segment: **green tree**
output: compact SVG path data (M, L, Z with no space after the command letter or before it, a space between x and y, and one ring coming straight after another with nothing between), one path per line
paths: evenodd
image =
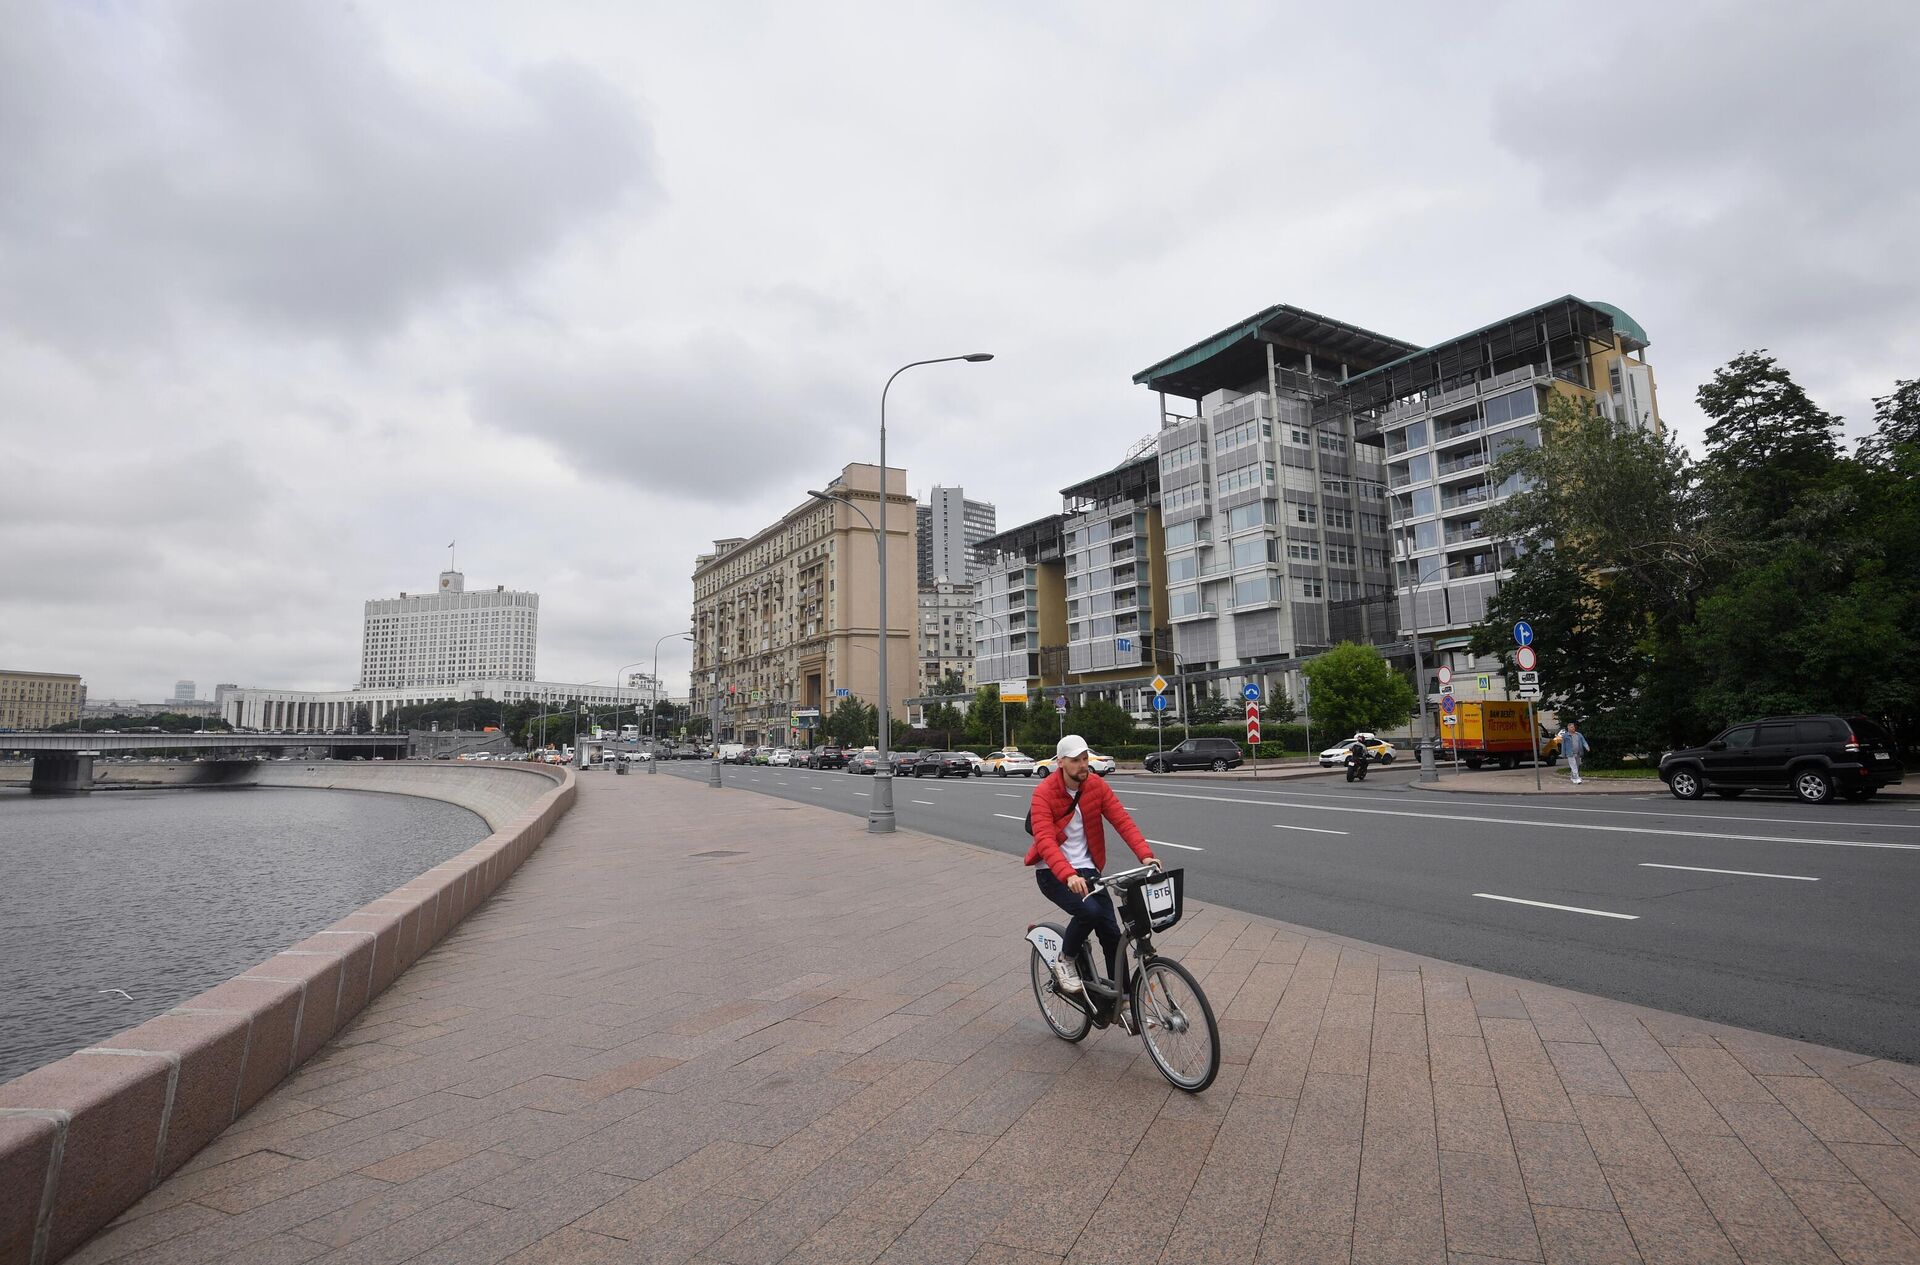
M950 746L956 737L965 737L966 719L958 709L949 704L941 703L926 710L924 728L941 733L943 745Z
M1817 407L1792 376L1763 350L1739 354L1697 390L1696 401L1711 421L1706 433L1706 474L1721 515L1747 539L1759 541L1796 533L1796 514L1810 488L1821 481L1841 458L1837 439L1841 419Z
M1416 696L1412 685L1390 667L1375 648L1344 641L1309 661L1303 669L1311 684L1309 713L1314 727L1330 734L1346 735L1356 731L1386 728L1401 723L1410 713Z
M942 677L937 686L932 692L944 696L955 696L967 694L967 688L962 672L949 669Z
M878 730L877 709L850 696L840 698L824 721L823 728L826 736L830 741L843 747L858 749L870 744Z
M1103 699L1088 699L1069 711L1065 723L1067 732L1080 734L1094 748L1126 744L1135 740L1136 724L1133 717L1118 705Z
M1206 692L1193 700L1190 710L1192 724L1216 724L1229 722L1235 718L1236 710L1220 693L1217 686L1209 686Z
M1050 705L1029 706L1018 730L1018 746L1024 751L1037 756L1042 752L1051 752L1063 731L1060 718Z
M1695 606L1734 551L1730 536L1707 516L1697 470L1673 440L1600 415L1587 400L1554 396L1543 419L1540 446L1511 448L1495 462L1492 480L1521 489L1486 515L1489 533L1516 549L1509 579L1490 600L1486 620L1474 631L1473 651L1502 657L1511 674L1512 626L1521 619L1532 623L1541 646L1543 691L1565 717L1579 720L1600 754L1665 747L1692 725L1681 629L1692 622Z
M1281 724L1292 722L1298 715L1298 707L1284 688L1275 688L1262 705L1262 719L1267 722Z

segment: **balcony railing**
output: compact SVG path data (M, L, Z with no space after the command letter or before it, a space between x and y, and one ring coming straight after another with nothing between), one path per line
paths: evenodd
M1445 512L1460 508L1483 503L1491 499L1491 492L1483 485L1474 485L1454 494L1443 496L1441 502L1441 510Z
M1441 461L1438 466L1438 477L1445 478L1471 470L1480 468L1488 464L1489 459L1484 451L1476 450L1463 456Z

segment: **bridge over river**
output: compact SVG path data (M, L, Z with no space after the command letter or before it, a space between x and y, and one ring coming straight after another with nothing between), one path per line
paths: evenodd
M93 761L108 754L197 752L208 765L206 782L219 783L253 762L250 756L266 752L304 752L324 750L331 759L367 758L405 759L411 744L408 735L273 734L269 733L116 734L96 733L0 733L0 752L29 754L34 758L30 790L46 793L82 793L93 789Z

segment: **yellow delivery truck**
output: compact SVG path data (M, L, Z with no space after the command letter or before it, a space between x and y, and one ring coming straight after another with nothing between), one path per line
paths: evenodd
M1504 769L1533 761L1534 739L1530 731L1530 708L1523 702L1470 701L1456 703L1453 724L1442 723L1442 740L1445 752L1475 770L1485 763L1493 763ZM1540 740L1540 759L1551 766L1557 758L1557 744L1542 736Z

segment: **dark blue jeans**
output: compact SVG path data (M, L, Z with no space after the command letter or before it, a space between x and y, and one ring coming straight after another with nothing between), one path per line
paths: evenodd
M1107 979L1115 979L1120 938L1118 921L1108 893L1102 889L1085 897L1077 896L1042 863L1036 870L1037 883L1042 894L1071 916L1063 939L1062 953L1069 958L1075 957L1086 942L1090 934L1097 933L1105 955ZM1098 877L1098 870L1086 868L1077 871L1081 877L1090 881Z

